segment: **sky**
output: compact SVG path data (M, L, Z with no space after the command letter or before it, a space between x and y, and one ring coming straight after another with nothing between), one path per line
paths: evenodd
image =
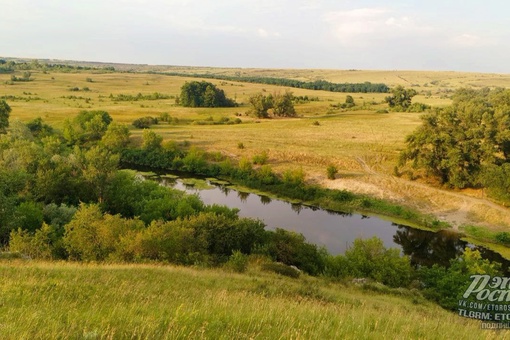
M402 1L350 0L57 0L0 0L0 56L7 57L41 58L161 65L278 68L372 69L381 70L443 70L510 73L510 1L504 0L439 0Z

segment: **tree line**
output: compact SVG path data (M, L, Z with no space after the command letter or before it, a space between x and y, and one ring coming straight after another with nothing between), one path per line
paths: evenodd
M235 76L208 74L195 74L171 72L149 72L149 73L169 75L170 76L186 77L212 79L251 83L255 83L282 86L313 90L320 90L332 92L357 93L385 93L389 92L389 88L386 84L380 83L362 82L364 83L334 83L323 80L319 80L307 82L293 79L266 77L240 76Z

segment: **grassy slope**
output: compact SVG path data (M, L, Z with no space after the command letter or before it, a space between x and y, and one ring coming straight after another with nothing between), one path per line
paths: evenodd
M204 270L167 266L139 265L83 265L70 263L16 262L0 262L0 335L1 339L76 338L178 338L245 339L285 338L308 339L398 339L424 338L431 339L485 339L506 337L508 333L480 330L478 322L459 317L417 297L388 295L364 291L356 287L335 284L308 277L293 279L260 272L254 264L246 274L233 274L218 270Z
M197 125L185 124L173 125L161 124L153 128L164 137L178 142L187 141L209 151L217 151L234 158L251 157L264 151L268 152L270 166L281 172L289 168L303 167L308 180L332 188L345 189L386 199L432 214L457 226L469 224L484 225L494 232L507 231L510 227L510 214L508 210L486 203L481 191L471 190L454 193L392 176L399 152L405 147L404 138L420 124L419 113L376 113L377 109L386 108L385 104L373 105L366 110L351 111L335 110L330 104L343 103L347 94L295 89L291 89L295 95L319 96L320 101L297 105L297 112L304 118L261 120L259 124L252 118L242 115L243 125ZM249 107L209 109L175 107L173 99L153 101L113 102L107 97L111 94L148 94L156 92L177 96L183 83L192 79L151 74L115 73L100 74L87 72L73 74L32 72L34 81L12 85L3 84L11 75L0 75L0 95L14 95L24 97L40 97L42 100L20 101L8 101L13 109L12 118L26 121L40 116L52 124L61 125L64 119L73 116L83 109L100 109L108 111L116 121L130 124L136 118L149 115L156 116L165 112L184 121L203 120L211 117L216 121L223 117L234 118L236 113L244 114ZM339 82L384 82L392 86L399 84L415 88L420 94L415 100L438 106L450 104L445 94L461 86L505 86L510 87L510 75L449 72L389 71L280 70L187 68L183 67L160 67L160 70L194 73L215 73L272 76L306 80L323 79ZM227 95L245 103L250 95L264 90L268 93L285 90L276 86L207 80L214 82L226 91ZM352 94L357 104L383 101L386 94ZM325 170L328 164L334 164L339 170L340 181L327 181ZM71 87L89 87L90 91L69 92ZM142 131L133 129L134 141L139 140ZM83 99L61 98L70 96L90 98L88 103ZM240 141L245 145L244 149L237 148ZM425 96L429 90L432 96ZM94 82L86 82L89 77ZM313 125L316 120L320 125Z

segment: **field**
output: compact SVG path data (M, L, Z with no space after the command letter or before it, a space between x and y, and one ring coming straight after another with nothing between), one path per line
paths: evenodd
M39 117L58 127L82 110L105 110L118 122L129 124L136 118L147 116L159 117L163 112L178 120L171 124L163 123L152 127L167 140L185 142L212 152L219 152L235 159L248 158L267 151L271 167L280 172L286 169L302 167L309 182L318 183L326 187L345 189L386 199L414 208L448 222L457 228L471 224L482 225L493 231L509 230L510 224L509 210L485 199L483 191L469 190L454 192L440 188L434 184L395 177L393 173L400 152L405 146L405 137L420 124L420 113L377 113L385 109L384 94L352 94L357 105L349 110L339 108L338 104L344 103L347 94L297 89L289 89L297 96L317 97L319 100L295 105L299 118L258 120L245 114L249 108L246 104L250 95L260 92L270 93L286 91L284 87L216 80L209 80L225 90L226 94L240 103L240 107L221 109L196 109L176 106L174 98L161 100L114 101L110 96L160 93L169 96L178 96L182 84L195 78L131 72L127 73L106 73L96 72L60 73L32 72L33 81L8 83L11 75L0 75L0 96L14 96L7 100L12 109L11 120L27 121ZM309 80L323 79L334 82L384 82L390 86L401 85L414 88L420 94L413 100L435 106L444 106L450 103L449 96L454 89L464 86L479 88L485 86L510 86L510 75L446 72L388 71L281 70L190 68L158 66L150 70L195 74L251 75ZM332 163L340 170L336 181L326 180L326 167ZM241 125L210 125L224 117L242 119ZM136 143L140 138L141 130L132 129L133 139ZM133 71L149 71L147 66L132 66Z
M246 274L234 274L226 271L151 265L104 265L23 261L17 262L0 262L0 338L5 339L111 339L115 338L152 339L160 338L263 339L382 339L451 339L503 339L509 337L506 331L480 330L480 322L460 317L424 300L416 292L383 288L364 289L356 285L335 283L309 277L294 279L262 272L253 261Z

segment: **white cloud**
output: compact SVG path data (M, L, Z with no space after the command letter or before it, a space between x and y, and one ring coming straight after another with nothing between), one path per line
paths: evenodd
M324 15L324 21L329 24L333 35L342 43L348 45L364 45L378 41L383 41L391 38L421 35L429 33L433 30L428 27L418 25L413 19L408 16L400 14L388 9L382 8L362 8L353 10L329 12Z

